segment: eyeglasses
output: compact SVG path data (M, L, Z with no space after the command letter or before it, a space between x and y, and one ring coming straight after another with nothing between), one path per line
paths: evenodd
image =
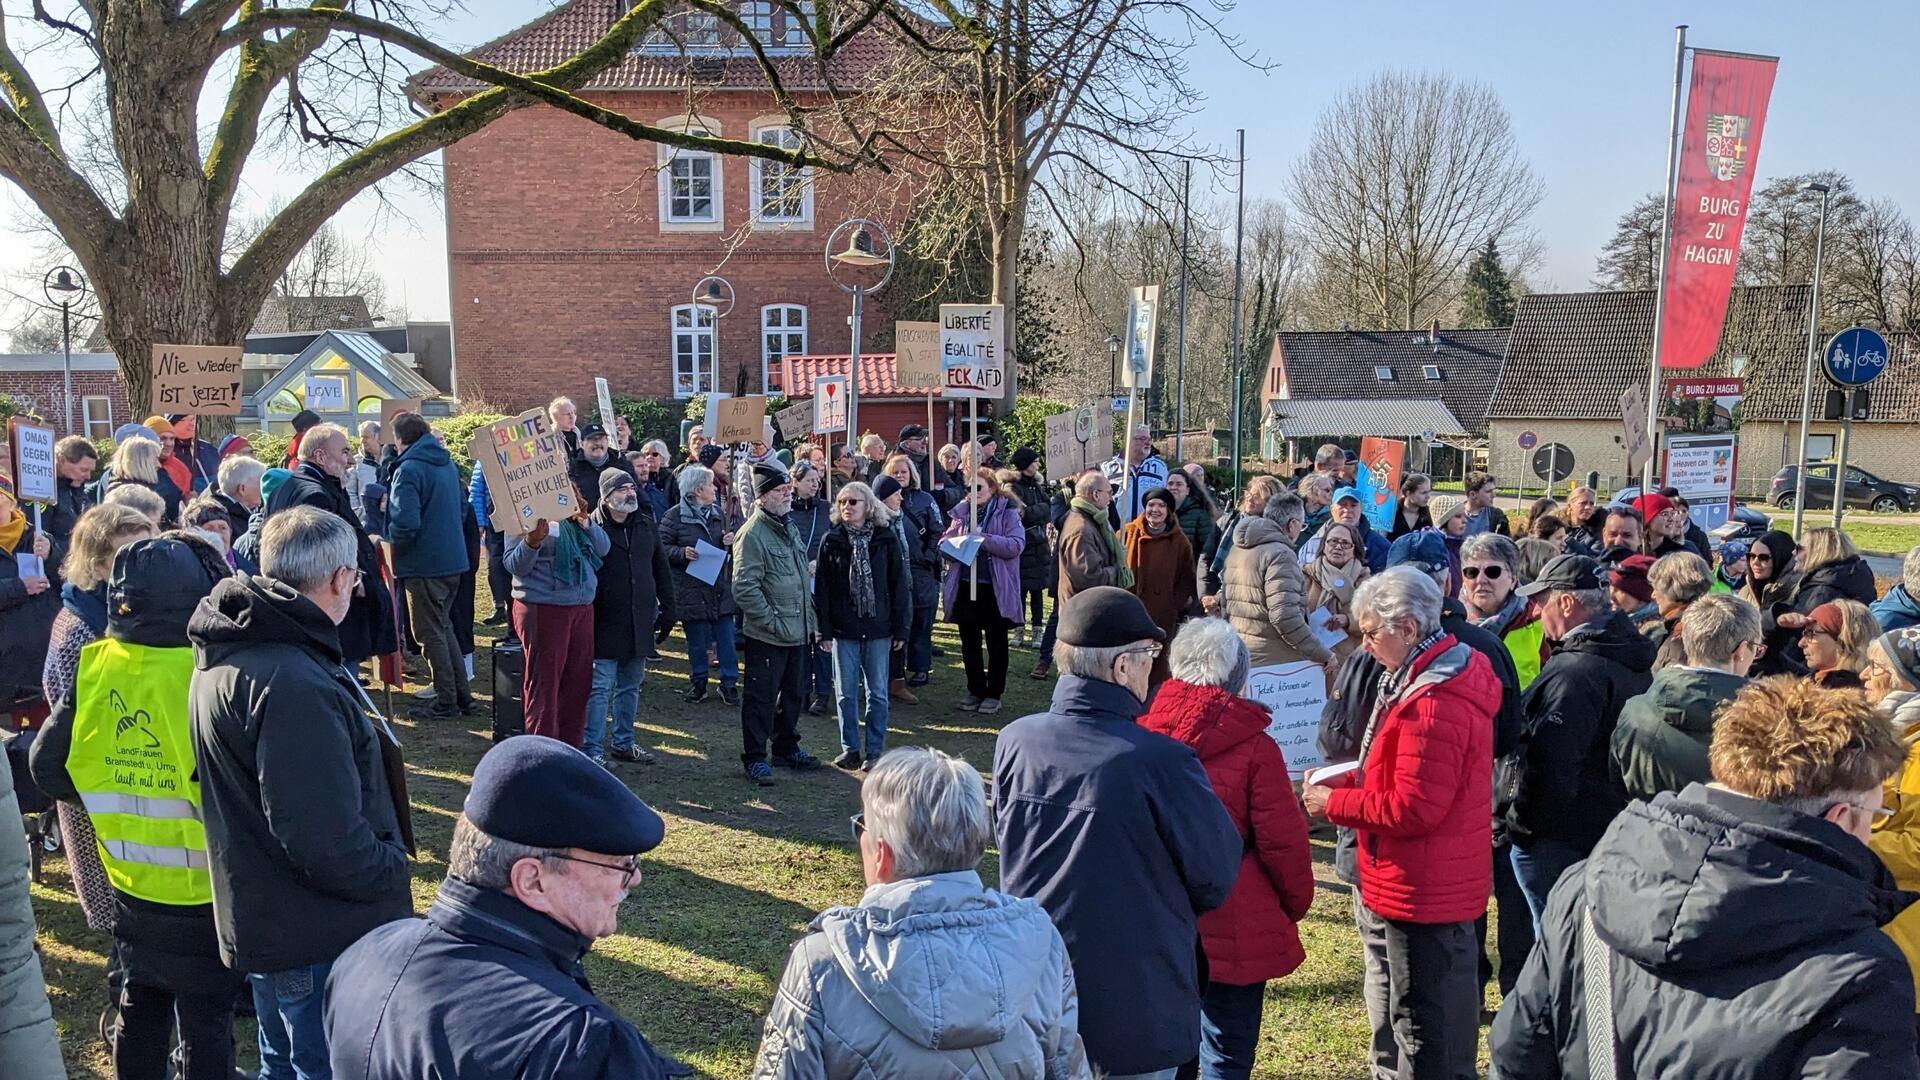
M1748 563L1771 563L1773 560L1771 555L1763 552L1750 551L1746 557Z
M856 844L860 843L866 830L864 819L864 811L850 815L849 821L853 838Z
M1467 566L1462 568L1462 577L1469 580L1477 579L1483 576L1488 580L1499 580L1503 575L1506 569L1501 566L1491 566L1483 567Z
M1813 624L1808 624L1802 630L1800 636L1803 639L1808 637L1817 636L1836 637L1820 626Z
M351 569L355 575L349 589L357 589L364 582L365 576L365 571L357 567L342 566L337 569Z
M1323 538L1322 547L1353 547L1353 543L1350 539L1343 537L1330 537Z
M623 889L630 886L640 873L640 864L637 856L629 857L624 863L608 863L572 856L557 852L552 852L551 857L621 872L621 885Z
M1370 642L1376 639L1381 635L1396 630L1390 623L1382 623L1370 628L1361 628L1360 635L1364 642Z
M1828 806L1829 812L1833 807L1842 806L1870 814L1872 818L1881 819L1893 817L1896 810L1884 805L1872 809L1850 800L1837 800Z
M856 497L854 498L847 498L838 500L836 505L843 507L863 505L862 501Z
M1144 654L1152 658L1158 658L1164 650L1164 645L1155 642L1143 648L1126 650L1121 656L1140 655Z
M1875 675L1882 676L1892 676L1892 671L1877 661L1870 660L1861 668L1860 675L1864 678Z

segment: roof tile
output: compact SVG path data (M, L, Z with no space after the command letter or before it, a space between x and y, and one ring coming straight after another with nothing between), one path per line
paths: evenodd
M773 372L775 385L769 389L793 398L811 398L815 379L823 377L846 376L850 357L843 355L788 356ZM856 393L862 397L907 399L925 397L926 390L904 388L897 381L896 353L865 354L861 355Z
M1286 369L1288 397L1294 400L1360 400L1441 401L1449 414L1473 433L1485 432L1487 412L1507 347L1508 329L1441 330L1436 348L1426 331L1408 330L1309 332L1286 332L1276 335L1275 350ZM1377 377L1375 367L1391 368L1395 378L1386 381ZM1424 369L1428 364L1439 368L1440 380L1427 380Z

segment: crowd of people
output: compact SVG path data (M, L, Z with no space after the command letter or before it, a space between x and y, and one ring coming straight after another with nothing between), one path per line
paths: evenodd
M0 684L26 755L24 796L51 798L86 922L110 935L111 1054L120 1078L231 1078L236 1006L258 1016L261 1077L686 1076L590 987L579 960L604 935L668 825L612 770L654 760L634 729L643 686L677 627L686 650L687 700L739 709L743 777L759 786L824 764L802 745L800 715L835 715L839 768L862 775L852 832L868 887L855 904L824 911L795 946L765 1022L755 1076L1250 1077L1256 1066L1268 986L1307 960L1299 926L1316 900L1310 828L1331 828L1361 957L1373 1077L1473 1077L1483 1025L1498 1076L1914 1076L1920 964L1920 616L1920 548L1884 597L1859 552L1837 528L1712 545L1671 488L1607 507L1586 487L1512 515L1495 505L1496 477L1471 472L1457 496L1410 472L1386 528L1365 513L1351 456L1328 444L1297 477L1254 475L1227 508L1197 462L1172 468L1140 427L1105 466L1051 479L1034 448L1002 449L991 433L934 451L923 426L841 447L714 444L695 426L679 462L666 443L587 423L564 397L547 409L579 499L572 518L499 531L483 472L466 477L425 418L409 412L350 432L305 416L286 461L266 464L240 436L209 446L182 415L122 429L107 466L84 438L57 445L58 498L30 515L0 479ZM486 620L523 651L522 736L502 740L477 765L434 903L415 919L410 885L416 854L400 740L367 688L415 664L417 725L473 715L474 623ZM954 626L965 680L946 700L979 716L1002 711L1015 648L1034 648L1033 679L1054 679L1050 707L1000 728L989 773L935 749L889 746L889 719L935 681L933 627ZM0 1075L62 1076L25 903L23 841L0 841L0 926L29 928L0 941ZM1304 663L1325 673L1316 771L1291 767L1249 689L1256 668ZM978 872L988 846L998 850L997 888ZM474 609L483 572L495 606Z

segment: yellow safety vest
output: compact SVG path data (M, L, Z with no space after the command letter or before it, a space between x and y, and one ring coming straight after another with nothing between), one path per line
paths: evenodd
M193 664L192 648L156 648L105 638L83 647L74 684L74 720L67 770L92 821L106 874L113 888L140 899L171 905L207 905L212 899L206 841L190 731L188 696Z

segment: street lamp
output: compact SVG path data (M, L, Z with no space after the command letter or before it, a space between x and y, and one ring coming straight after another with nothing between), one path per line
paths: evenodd
M1106 340L1106 344L1109 350L1111 371L1110 382L1110 398L1116 395L1119 387L1118 376L1117 353L1122 340L1116 335L1109 335Z
M718 275L709 275L696 282L692 293L694 329L698 329L702 307L713 311L713 376L707 392L711 394L718 391L718 322L733 310L737 298L734 288L728 280ZM698 391L698 368L699 360L696 347L694 359L696 367L695 391ZM738 382L744 382L745 366L744 359L740 366ZM736 386L736 393L744 393L744 387Z
M86 292L86 282L77 270L66 266L57 266L43 278L43 293L51 304L59 307L62 315L62 336L65 434L74 434L72 371L71 366L71 308Z
M884 287L895 268L896 250L891 236L883 226L872 220L862 218L845 221L833 230L825 244L824 259L828 275L841 289L852 294L851 341L848 386L848 407L846 441L850 447L857 434L858 372L864 294ZM844 282L835 272L836 268L845 271L869 271L884 267L877 282L867 286L858 280ZM842 233L848 234L844 248L839 247ZM880 243L876 248L876 235Z
M1810 419L1817 340L1818 308L1823 271L1825 230L1830 198L1830 186L1822 183L1809 183L1802 190L1819 193L1821 198L1816 235L1816 252L1808 314L1807 349L1803 379L1803 394L1793 521L1793 536L1800 539L1806 502ZM1837 477L1835 503L1837 520L1840 500L1838 482L1843 482L1844 477Z

